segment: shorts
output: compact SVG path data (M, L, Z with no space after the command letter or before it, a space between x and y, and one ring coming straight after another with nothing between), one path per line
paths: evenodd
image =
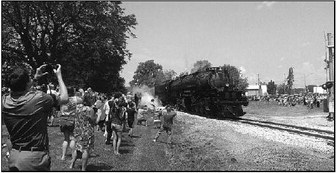
M60 131L63 132L67 131L72 132L73 132L75 127L75 123L73 118L65 117L64 116L59 118L59 123Z
M45 151L21 151L14 149L13 148L10 152L10 156L8 162L9 170L12 171L50 171L51 161L51 157L49 156L49 152Z
M62 132L66 132L66 131L70 132L74 132L75 125L74 124L72 125L61 125L60 128L61 133Z
M123 131L122 125L120 125L112 123L111 125L112 131L121 132L122 132L122 129Z

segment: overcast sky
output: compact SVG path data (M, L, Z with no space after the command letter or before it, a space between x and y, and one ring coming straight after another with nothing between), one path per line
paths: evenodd
M163 66L163 69L171 69L179 74L192 68L194 63L199 60L207 60L214 66L229 64L240 68L250 84L256 84L258 75L262 82L268 82L272 79L277 84L282 83L287 76L290 67L294 67L294 87L304 87L304 75L306 75L306 85L313 84L320 85L326 81L325 62L325 50L324 33L334 33L334 2L245 2L143 2L126 2L122 4L126 14L135 14L138 24L133 32L138 37L129 39L127 47L133 54L131 60L125 65L121 75L126 81L126 86L132 80L135 71L139 63L151 60Z

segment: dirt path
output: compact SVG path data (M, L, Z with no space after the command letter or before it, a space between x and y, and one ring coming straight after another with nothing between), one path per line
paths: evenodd
M167 149L165 145L159 142L154 143L153 141L153 137L157 131L157 129L153 129L153 127L152 126L148 127L141 126L137 126L135 129L135 135L140 137L134 140L134 143L136 147L134 149L133 156L131 156L130 160L130 164L128 168L129 171L162 171L167 170L169 166L167 161L167 157L166 155Z
M119 156L112 154L113 152L112 145L105 145L104 142L105 139L102 135L102 133L96 133L95 149L95 153L103 153L96 157L91 158L88 167L88 171L142 171L160 171L169 170L168 159L166 155L167 153L167 148L165 143L157 142L155 143L152 141L158 129L154 129L152 125L147 127L141 125L137 125L134 129L134 137L129 137L126 132L123 133L122 144L121 142L120 151L121 155ZM104 165L100 167L99 165Z

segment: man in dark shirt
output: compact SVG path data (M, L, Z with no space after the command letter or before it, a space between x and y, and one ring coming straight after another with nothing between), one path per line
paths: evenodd
M127 114L127 119L128 125L130 129L128 134L131 138L133 135L133 130L134 122L136 117L137 111L135 104L135 103L130 100L128 103L127 112L126 110Z
M138 96L137 95L136 93L134 96L134 100L136 108L137 110L138 108L139 100L140 100Z
M48 74L47 72L43 73L44 69L46 65L42 65L41 67L37 68L35 76L33 81L29 76L29 71L23 67L14 67L8 78L8 84L11 90L11 93L7 94L2 97L2 115L4 119L4 122L8 130L12 147L8 161L9 169L11 171L50 171L49 142L47 130L47 121L48 115L52 110L53 103L62 104L68 102L68 96L66 88L61 75L61 67L59 64L57 70L54 69L60 88L60 95L54 100L51 95L49 95L41 91L34 91L30 89L34 80L43 76Z
M163 122L160 129L157 133L153 141L156 142L156 141L159 137L162 132L165 131L168 135L168 139L167 143L171 143L172 128L173 122L174 117L177 115L175 111L169 106L166 107L167 112L164 111L164 110L161 112L162 116L162 122Z

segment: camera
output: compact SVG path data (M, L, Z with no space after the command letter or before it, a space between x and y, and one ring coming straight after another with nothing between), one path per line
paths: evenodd
M37 82L39 84L37 85L48 84L50 82L54 82L55 80L54 69L57 69L58 66L55 64L48 64L46 65L41 69L42 73L48 72L48 74L43 76L39 78Z
M57 65L53 64L48 64L44 67L43 72L48 72L48 76L49 75L55 74L54 73L53 69L57 69Z

